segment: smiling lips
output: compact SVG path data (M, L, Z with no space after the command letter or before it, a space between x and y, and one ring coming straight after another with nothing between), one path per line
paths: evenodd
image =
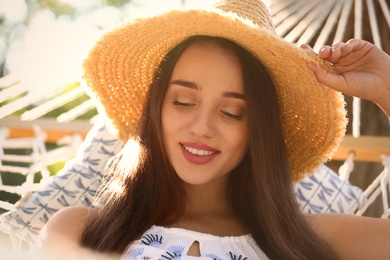
M194 143L181 143L181 149L184 156L189 162L197 164L204 164L209 162L215 158L215 156L220 152L208 146Z

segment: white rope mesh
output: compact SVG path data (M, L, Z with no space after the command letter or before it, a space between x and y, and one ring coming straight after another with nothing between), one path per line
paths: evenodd
M0 128L0 191L4 191L10 193L20 195L20 200L14 204L0 199L0 208L9 211L14 211L27 200L28 200L34 191L39 191L52 180L48 167L58 162L66 161L73 157L77 149L80 145L82 141L81 135L66 136L58 140L57 144L59 147L49 151L46 150L45 142L46 134L42 129L34 125L35 136L31 138L8 138L9 132L7 128ZM17 232L10 227L3 230L6 226L2 225L0 231L9 234L9 241L13 249L17 251L22 251L26 246L26 242L19 238ZM21 184L15 186L6 184L2 180L3 174L14 175L22 175L26 177L25 181ZM27 150L32 152L27 155L8 154L6 151L10 149L15 150ZM11 166L4 164L10 163L22 162L28 166ZM34 179L39 172L42 177L39 183L35 183ZM34 242L39 244L39 241Z
M40 190L47 183L51 180L50 172L47 166L63 161L69 160L74 153L81 142L82 138L77 135L70 137L69 136L59 140L57 144L60 146L50 151L46 150L45 142L46 134L40 127L34 125L33 127L35 134L33 138L8 138L8 129L4 128L0 128L0 190L21 196L21 200L25 200L31 192ZM25 180L22 184L12 185L4 183L3 179L5 174L13 176L20 175L25 176ZM7 201L0 200L0 208L7 210L15 210L16 205ZM39 183L33 182L37 174L41 174L42 177ZM17 155L17 151L22 152L31 151L29 154ZM18 166L12 165L19 162ZM7 153L8 150L15 153ZM20 166L21 161L23 165Z
M383 170L371 184L367 188L364 192L367 198L367 201L360 210L356 212L356 215L362 216L366 211L381 194L382 198L383 210L382 218L388 218L390 215L390 210L388 201L388 197L390 194L390 156L382 156L384 168Z
M353 162L354 157L354 153L350 153L350 154L343 164L339 169L339 175L340 179L344 180L349 182L349 179L350 175L354 168L354 160Z
M25 138L17 140L10 139L10 142L6 142L9 140L3 137L3 140L1 148L3 155L5 154L5 149L9 149L20 150L20 148L25 149L31 149L32 151L30 155L31 163L27 166L18 166L6 165L7 161L4 161L4 156L0 158L3 163L0 170L3 178L6 172L8 172L8 175L13 174L17 174L22 175L27 177L24 183L16 186L4 184L3 181L0 185L0 190L19 195L22 197L24 197L33 183L34 181L35 173L40 172L44 173L43 177L47 176L48 171L43 161L38 160L38 156L44 158L45 148L41 148L45 146L44 141L45 140L44 135L39 128L35 127L34 129L35 133L35 138ZM2 202L2 207L8 210L12 210L15 209L15 205L5 201ZM10 159L17 159L17 156L11 156Z
M360 136L360 132L361 120L360 121L361 115L361 99L356 97L353 97L353 114L352 129L352 133L353 137L358 137Z
M390 214L389 215L390 211L388 200L388 195L390 195L390 156L383 156L383 162L384 168L383 172L384 172L383 176L381 180L382 201L383 205L383 213L382 218L389 218Z

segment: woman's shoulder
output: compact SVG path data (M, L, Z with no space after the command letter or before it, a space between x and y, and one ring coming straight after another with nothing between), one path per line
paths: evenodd
M41 231L40 236L44 246L56 247L59 245L64 248L69 247L75 248L79 247L81 240L82 234L88 222L92 219L96 217L97 213L97 209L81 206L69 206L71 207L66 207L56 212L49 220Z

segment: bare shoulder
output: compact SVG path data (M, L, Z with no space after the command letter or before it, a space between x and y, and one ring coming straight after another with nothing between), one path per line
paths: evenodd
M62 248L76 248L80 246L81 237L84 230L86 226L87 222L96 217L97 213L97 209L80 206L69 206L71 207L66 207L56 212L49 220L42 230L40 234L41 239L44 247L56 247L60 244Z
M311 215L307 215L306 217L309 223L322 239L326 241L329 245L335 249L342 259L390 259L390 219L386 219L366 217L361 217L353 215L341 214L315 214Z

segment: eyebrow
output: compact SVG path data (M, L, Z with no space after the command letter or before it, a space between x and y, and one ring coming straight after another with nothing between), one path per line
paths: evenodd
M245 100L245 99L244 95L236 92L224 92L223 95L224 97L231 98L240 99Z
M201 89L196 83L183 80L177 79L179 80L175 80L170 83L176 85L177 85L185 87L196 90L201 90Z
M188 88L196 90L201 90L201 87L198 85L196 83L178 79L173 81L172 80L171 84L177 85ZM224 97L245 100L245 98L243 94L235 92L223 92L222 96Z

